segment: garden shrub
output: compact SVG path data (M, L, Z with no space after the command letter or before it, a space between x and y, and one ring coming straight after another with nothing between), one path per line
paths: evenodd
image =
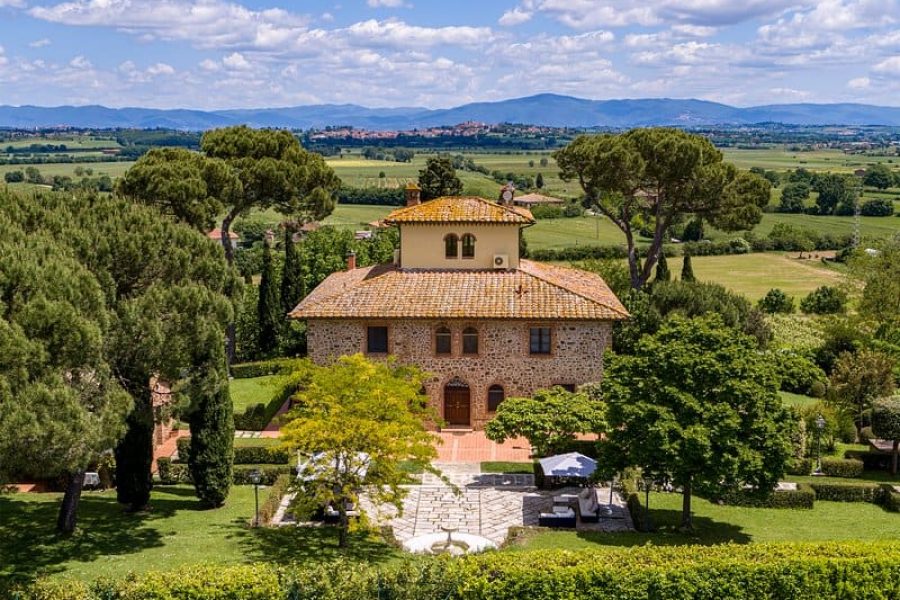
M809 357L800 352L788 349L780 349L772 352L772 363L780 381L780 389L786 391L799 394L810 394L813 384L827 380L824 371Z
M894 485L890 484L882 484L881 487L882 505L884 509L890 512L900 512L900 494L894 489Z
M749 490L738 490L725 495L720 499L726 504L738 506L762 508L813 509L816 498L816 493L810 485L805 483L799 483L796 490L775 490L768 494L762 494Z
M817 398L823 398L828 390L824 381L816 381L811 384L808 394L812 397Z
M826 483L813 481L810 485L815 491L817 500L843 502L865 502L878 504L882 502L883 498L883 491L880 485L873 483L864 482L852 483Z
M795 458L789 462L786 468L786 473L790 475L807 476L811 474L813 469L813 459L809 458Z
M272 465L236 465L233 470L233 483L236 485L251 485L252 483L250 476L254 470L259 470L261 476L260 485L270 486L274 484L278 477L282 475L290 475L294 473L294 467L283 465L276 466Z
M862 461L854 459L828 458L821 459L821 466L823 474L831 477L854 478L858 477L863 474L864 466Z
M892 216L894 213L894 205L892 199L880 198L864 200L860 207L860 214L864 216L870 216L879 217Z
M786 294L778 288L774 288L769 290L765 296L758 301L758 308L764 312L771 314L780 313L789 314L794 311L794 299Z
M265 500L260 506L259 512L260 524L269 524L272 520L281 504L283 497L287 494L291 484L294 479L292 475L285 474L277 477L269 489Z
M288 464L290 460L290 454L287 449L275 446L242 446L234 448L234 465L251 464Z
M845 293L837 288L829 286L821 286L802 299L800 305L801 311L807 314L839 314L845 311L847 301L847 297Z
M188 483L191 481L187 463L173 463L170 458L164 457L157 458L158 475L162 484L172 485L180 483Z
M297 364L297 360L283 359L274 359L272 360L260 361L231 365L230 370L231 376L237 379L253 378L270 375L285 374L290 372Z
M599 598L674 600L709 600L725 598L739 600L811 598L822 599L886 599L900 596L900 544L893 542L845 542L812 544L725 544L710 546L652 546L566 551L495 552L449 560L438 558L408 558L388 565L345 560L325 561L310 566L248 565L207 565L187 567L168 572L147 572L120 579L106 579L89 584L51 579L37 583L15 600L298 600L414 600L438 598L445 600L495 600Z

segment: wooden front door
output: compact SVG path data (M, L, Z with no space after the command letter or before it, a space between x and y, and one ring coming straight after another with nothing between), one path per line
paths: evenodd
M444 391L444 419L449 426L470 426L470 390L468 386L464 385L448 385Z

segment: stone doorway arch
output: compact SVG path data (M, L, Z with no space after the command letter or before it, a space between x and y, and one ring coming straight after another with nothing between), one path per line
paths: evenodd
M444 385L444 420L448 426L467 427L471 425L471 391L469 385L465 382L458 378L453 378Z

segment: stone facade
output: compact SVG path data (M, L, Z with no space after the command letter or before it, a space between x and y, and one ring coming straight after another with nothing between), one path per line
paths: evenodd
M577 385L601 380L602 372L602 357L610 342L612 322L608 321L559 321L536 322L509 320L444 320L408 319L400 321L336 319L309 319L307 334L310 359L320 364L327 364L339 356L366 352L366 332L368 326L388 326L389 353L404 363L417 365L432 376L424 387L440 417L445 418L445 386L452 381L457 385L464 384L469 388L470 426L480 430L494 415L487 406L488 389L494 385L502 386L506 397L532 395L536 390L558 385ZM530 355L529 350L529 329L536 326L551 328L551 355ZM451 355L435 354L435 331L440 327L448 327L452 333ZM478 332L478 355L462 355L462 331L473 326ZM370 357L384 357L380 354Z

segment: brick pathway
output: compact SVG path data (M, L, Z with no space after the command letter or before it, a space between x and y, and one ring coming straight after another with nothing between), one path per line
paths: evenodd
M498 444L490 440L485 436L483 431L461 431L445 430L434 434L443 442L437 446L438 456L437 461L444 463L475 463L485 461L499 461L526 462L530 461L531 449L530 445L525 439L519 438L508 440L502 444Z
M158 472L157 459L163 457L168 458L176 454L177 448L177 439L181 437L188 437L190 434L189 430L175 430L169 438L162 444L154 448L154 452L152 466L152 472L154 473Z

